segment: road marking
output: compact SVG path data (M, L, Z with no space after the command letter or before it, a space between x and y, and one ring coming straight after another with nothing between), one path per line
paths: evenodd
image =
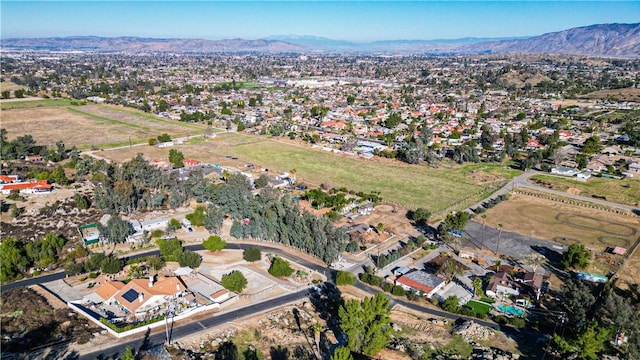
M204 329L208 329L199 321L196 323L198 324Z

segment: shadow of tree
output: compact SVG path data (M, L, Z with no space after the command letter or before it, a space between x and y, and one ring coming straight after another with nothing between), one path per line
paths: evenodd
M272 360L289 360L290 356L289 351L289 349L278 344L277 348L273 347L271 347L270 351L270 355Z

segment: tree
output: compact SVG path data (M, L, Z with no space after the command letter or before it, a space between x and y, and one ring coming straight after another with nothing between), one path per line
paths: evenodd
M183 164L184 157L183 153L177 150L173 149L172 148L169 152L169 161L173 166L175 168L180 168L184 167L184 162Z
M337 347L334 351L333 355L331 356L330 360L353 360L353 355L352 357L351 352L348 347L340 346L342 347Z
M100 268L103 273L111 274L115 274L121 271L124 265L122 260L112 255L105 258L104 258L100 264Z
M10 97L10 91L6 90L4 91L2 91L1 96L2 99L9 99Z
M265 174L263 174L255 180L255 186L258 190L267 186L269 181L269 177Z
M253 262L261 260L261 251L260 249L256 247L251 247L253 248L248 248L243 251L243 258L244 260L249 262Z
M390 316L390 300L382 293L378 293L372 297L367 297L361 301L355 300L347 300L339 309L340 328L347 337L347 345L350 350L368 356L372 356L376 354L387 345L390 340L392 331Z
M560 291L562 295L562 306L567 313L568 319L571 323L576 324L583 322L587 319L587 315L596 300L590 288L580 281L569 278L563 284Z
M196 268L200 265L202 260L201 256L194 252L190 250L186 250L184 251L178 255L176 259L180 265L181 266L187 266L192 268Z
M561 266L566 269L573 267L582 268L586 268L589 264L589 260L591 256L591 252L587 249L581 244L574 243L569 246L566 252L563 253L562 257Z
M279 277L287 277L292 275L294 271L290 266L289 262L279 257L275 257L272 262L270 267L268 271L272 276Z
M206 249L213 252L219 251L225 248L227 244L221 237L216 235L211 235L207 240L203 241L202 246Z
M0 281L4 282L12 279L21 273L25 271L27 266L29 266L29 260L25 253L23 243L15 238L11 237L8 237L3 239L2 243L0 245Z
M218 234L222 226L224 217L224 213L215 205L212 204L207 207L206 213L206 217L204 220L204 225L207 230L211 233Z
M498 255L499 255L499 249L501 238L501 236L503 228L503 224L501 223L498 224L499 230L499 235L497 241L495 254Z
M133 228L130 223L122 219L118 216L114 214L107 222L106 228L99 223L98 224L98 228L101 234L105 236L111 243L121 243L125 241L128 236L134 233Z
M50 175L49 177L49 181L56 184L61 185L65 185L69 184L69 181L66 175L62 166L58 166Z
M76 263L75 261L71 261L73 262L66 263L64 267L65 274L71 276L73 276L82 273L83 269L83 265L80 263Z
M156 272L160 270L164 267L165 263L160 256L154 255L148 257L146 262L148 267Z
M231 341L226 341L220 345L216 351L214 359L217 360L239 360L239 356L237 346Z
M318 358L322 358L322 357L320 353L320 335L323 330L323 326L318 322L314 322L310 327L311 330L313 334L315 343L316 345L316 354Z
M428 220L431 216L431 212L428 209L421 207L415 210L411 215L411 220L415 221L417 225L426 225Z
M165 231L166 234L170 234L174 232L181 227L181 223L177 219L173 218L171 219L170 219L166 228Z
M475 277L472 282L474 290L475 295L478 296L484 296L483 285L482 279L479 277Z
M545 257L538 254L530 254L525 257L524 263L531 266L534 272L541 266L546 262L546 261Z
M205 210L205 206L197 206L195 210L191 213L186 215L185 218L190 221L191 225L196 226L204 226L206 218Z
M120 359L123 360L135 360L136 358L134 353L131 347L129 346L127 346L123 355Z
M586 326L582 326L578 332L567 340L554 335L553 342L561 353L567 356L573 354L577 355L577 359L586 360L594 360L599 359L598 353L604 350L612 332L610 327L604 327L600 325L594 320L589 322Z
M442 307L443 310L454 313L458 313L460 310L459 300L457 296L455 295L451 295L453 296L450 296L443 302Z
M248 283L244 275L238 270L235 270L231 272L222 276L221 281L222 286L228 290L237 293L241 293L246 287Z
M158 136L157 138L158 142L162 142L160 143L166 142L170 142L171 140L171 136L165 133L163 134Z
M338 271L336 278L336 285L340 286L345 285L355 285L356 281L356 280L355 276L351 273L347 271Z
M166 258L169 257L175 257L179 255L179 254L183 252L183 248L180 239L159 239L155 241L159 248L161 256Z
M600 148L600 138L597 136L591 136L584 141L582 151L585 154L594 154L599 152Z

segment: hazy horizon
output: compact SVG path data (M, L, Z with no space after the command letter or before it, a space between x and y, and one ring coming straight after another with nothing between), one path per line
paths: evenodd
M0 2L1 38L25 38L87 36L113 37L126 36L157 38L194 38L214 40L238 38L247 39L262 39L275 36L301 35L356 42L394 40L433 40L437 39L530 37L571 28L607 23L637 23L640 12L640 1L450 1L195 1L41 1L4 1Z

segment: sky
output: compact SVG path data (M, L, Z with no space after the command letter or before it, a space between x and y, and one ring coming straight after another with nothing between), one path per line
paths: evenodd
M582 26L605 23L640 23L640 1L580 1L576 0L544 1L533 0L515 1L320 1L316 0L298 1L146 1L106 1L102 0L86 1L15 1L1 0L0 5L0 36L4 38L25 37L49 37L90 35L111 37L126 36L177 38L225 39L234 38L257 39L275 35L307 35L362 42L380 40L421 39L453 39L467 37L513 37L530 36Z

